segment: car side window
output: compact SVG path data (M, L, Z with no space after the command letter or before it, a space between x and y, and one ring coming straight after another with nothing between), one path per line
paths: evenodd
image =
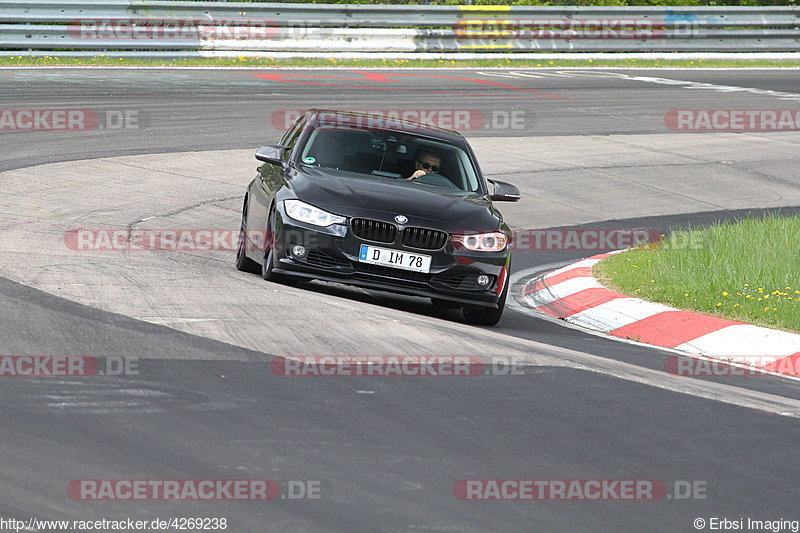
M305 118L306 117L302 116L297 119L294 122L284 133L281 138L279 142L280 145L284 145L295 133L300 125L305 123Z
M306 121L304 117L303 117L288 131L281 140L281 145L287 148L284 152L282 160L287 161L291 156L293 149L297 142L304 128Z

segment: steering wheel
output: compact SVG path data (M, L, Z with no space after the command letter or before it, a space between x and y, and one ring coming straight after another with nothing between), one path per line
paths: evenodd
M414 183L419 183L436 186L453 189L459 189L455 184L445 177L439 174L433 173L429 173L413 180Z

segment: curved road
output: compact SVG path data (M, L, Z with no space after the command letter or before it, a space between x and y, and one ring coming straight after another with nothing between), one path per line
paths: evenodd
M79 519L225 516L232 531L692 531L694 518L796 519L797 469L791 459L800 411L797 382L787 379L689 380L662 371L667 353L567 329L513 304L497 328L468 328L454 311L433 310L429 302L319 283L284 288L232 270L230 251L158 252L79 252L67 246L63 235L72 229L236 229L241 195L254 170L253 148L275 141L288 115L311 106L412 112L461 126L478 152L485 173L519 184L524 200L501 208L517 230L563 227L659 229L800 206L799 147L795 132L699 133L671 130L664 116L678 109L794 109L800 96L796 71L381 70L365 71L315 70L1 69L3 110L75 110L83 120L73 131L3 131L0 219L0 355L59 355L138 358L138 374L55 379L7 378L0 389L5 422L2 466L7 489L0 516ZM236 479L241 478L320 481L320 498L293 502L93 502L71 499L66 488L75 479ZM297 354L471 355L512 358L524 366L522 375L463 378L284 378L271 372L272 356ZM656 479L672 490L692 481L706 490L690 498L643 502L463 502L453 496L454 485L461 479ZM598 250L520 250L514 257L515 281Z

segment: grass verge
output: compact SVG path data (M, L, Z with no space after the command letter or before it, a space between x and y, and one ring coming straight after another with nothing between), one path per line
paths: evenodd
M763 218L750 218L732 222L724 222L707 228L676 231L661 243L613 255L594 266L594 274L600 281L618 292L684 309L692 310L779 329L800 332L800 215L786 217L769 213Z
M252 66L263 67L400 67L429 68L433 67L476 68L504 67L511 68L562 67L631 67L686 68L707 67L718 68L765 67L800 67L800 61L790 60L779 61L775 60L641 60L622 56L617 60L549 60L544 53L541 60L491 59L467 60L393 59L285 59L237 57L223 58L148 59L111 57L105 54L89 57L27 56L22 54L17 56L0 57L0 66L177 66L232 67Z

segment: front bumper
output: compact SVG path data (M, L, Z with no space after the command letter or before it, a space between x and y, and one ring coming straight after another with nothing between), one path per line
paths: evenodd
M337 282L367 288L449 301L468 307L483 307L496 308L503 287L497 284L505 282L509 257L508 250L500 252L473 252L456 248L449 242L440 250L419 250L406 247L399 243L373 242L357 238L346 225L334 225L325 228L308 225L292 220L279 211L275 232L274 255L278 259L273 272L289 276ZM365 244L431 256L430 273L421 273L364 263L357 259L361 244ZM491 281L487 287L481 287L476 283L479 274L489 275ZM302 245L307 252L300 257L292 253L292 247Z

